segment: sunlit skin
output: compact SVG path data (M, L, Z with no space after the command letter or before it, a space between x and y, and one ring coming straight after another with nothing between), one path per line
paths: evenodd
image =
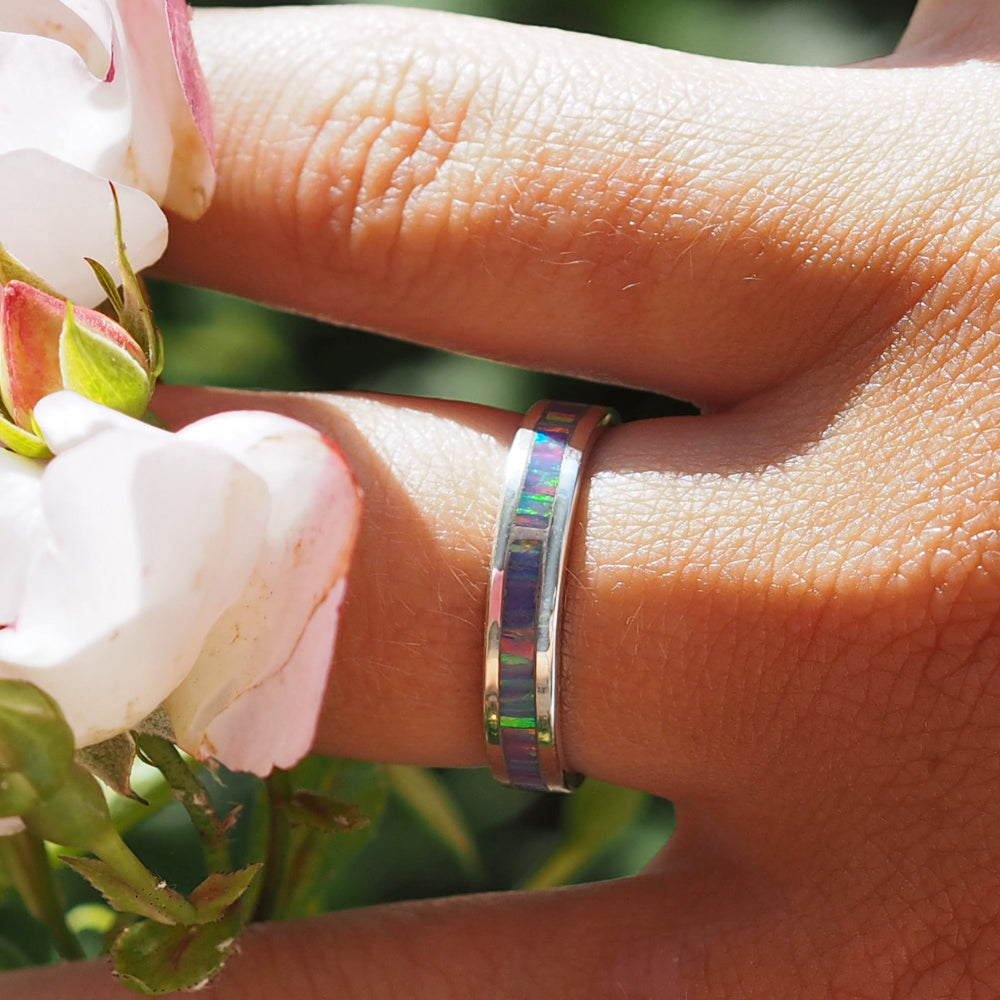
M199 14L194 25L216 108L220 154L219 194L203 221L173 224L166 274L329 318L519 363L640 385L698 401L706 416L620 426L601 438L571 555L563 662L562 742L571 768L675 800L679 834L642 876L586 888L397 905L256 929L206 998L537 998L769 998L994 998L1000 994L1000 428L1000 180L999 8L989 0L926 0L895 55L865 67L835 70L735 65L602 40L413 11L344 7ZM177 424L219 407L270 405L330 430L353 459L367 494L367 515L316 749L341 755L448 766L482 765L480 667L486 569L504 459L518 417L470 405L335 397L290 398L169 390L158 408ZM103 964L0 976L5 997L123 997Z

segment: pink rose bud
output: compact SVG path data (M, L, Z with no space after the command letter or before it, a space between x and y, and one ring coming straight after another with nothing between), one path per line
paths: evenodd
M4 285L0 302L0 398L14 424L31 432L33 411L41 397L68 388L95 401L139 417L144 412L152 390L144 351L124 328L104 314L91 309L77 307L16 279Z

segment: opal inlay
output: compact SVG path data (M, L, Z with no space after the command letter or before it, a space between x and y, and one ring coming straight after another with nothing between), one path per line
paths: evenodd
M574 430L588 407L555 403L547 409L535 426L533 440L515 509L513 533L504 567L503 597L500 617L499 724L500 744L510 781L517 786L545 790L547 785L540 771L538 756L539 742L551 742L551 732L539 733L536 699L535 653L538 645L538 590L563 459Z

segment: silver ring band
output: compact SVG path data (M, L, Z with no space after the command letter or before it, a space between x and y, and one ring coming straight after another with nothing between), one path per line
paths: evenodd
M557 739L557 686L558 646L563 573L584 461L600 430L619 419L612 409L543 400L529 410L511 445L497 526L488 595L485 655L484 709L487 756L494 776L502 783L529 790L568 792L578 785L581 777L563 771Z

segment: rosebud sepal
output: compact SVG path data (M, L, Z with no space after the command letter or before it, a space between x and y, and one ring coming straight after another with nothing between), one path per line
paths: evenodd
M0 410L0 445L19 455L32 459L46 459L52 457L52 453L40 435L33 431L24 430L11 421L9 417Z

